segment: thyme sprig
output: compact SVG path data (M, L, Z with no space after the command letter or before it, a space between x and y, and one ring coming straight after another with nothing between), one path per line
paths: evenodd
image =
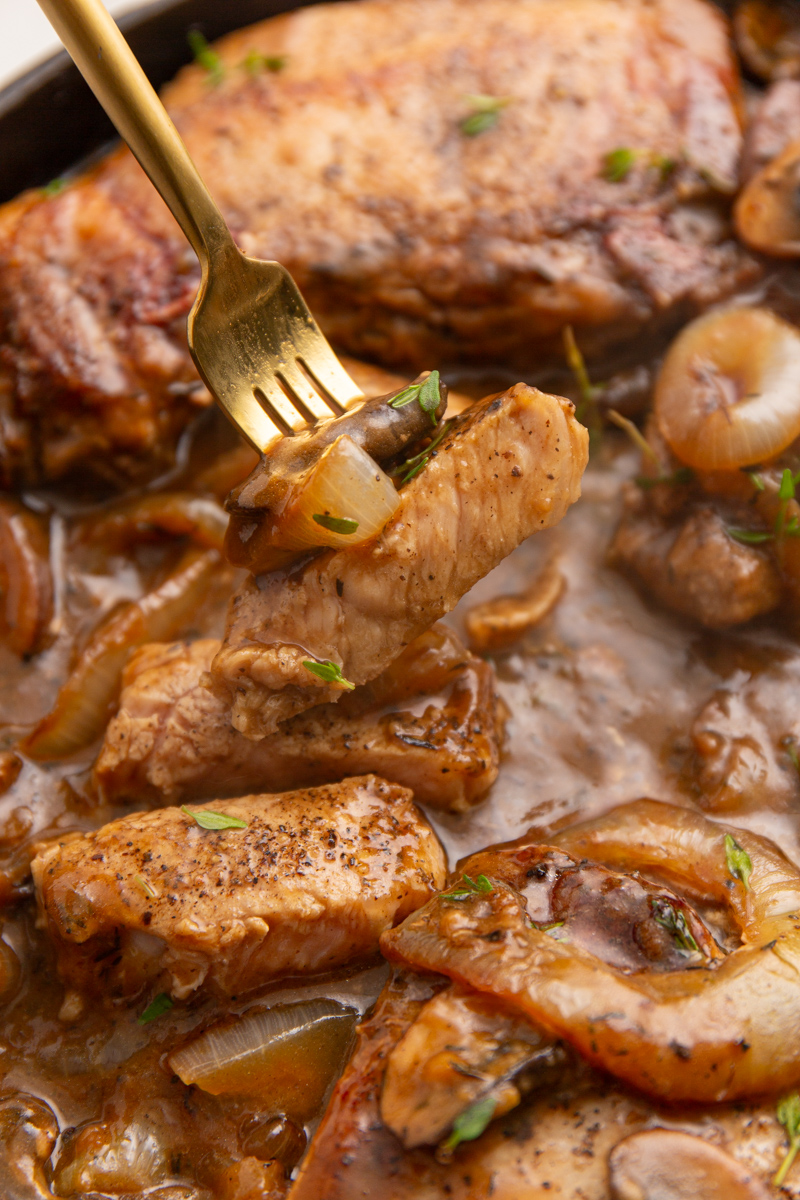
M329 660L317 661L307 661L301 662L304 668L327 683L335 684L346 690L353 690L356 685L344 677L340 666Z
M751 857L744 849L730 834L726 834L724 839L727 870L732 877L741 881L745 891L750 891L749 879L753 869Z
M187 35L187 40L197 63L207 71L209 81L213 86L217 86L224 80L224 70L221 59L218 53L210 47L208 41L198 29L191 29Z
M498 123L501 111L511 103L513 97L505 96L496 96L484 94L471 94L464 97L471 109L471 113L460 122L461 133L469 137L474 137L493 128Z
M650 904L651 912L654 920L671 935L679 952L685 955L690 955L702 953L687 924L685 914L665 897L650 897Z
M800 538L800 522L796 514L788 517L788 507L791 501L795 499L797 486L800 481L800 471L794 473L788 468L784 468L778 492L779 505L772 530L753 530L729 526L727 530L729 536L740 543L756 545L774 541L779 548L786 537ZM755 473L747 472L757 489L763 491L765 486L762 478Z
M395 473L401 475L399 482L401 486L413 479L424 468L451 427L454 419L452 418L445 422L427 447L416 455L404 461L397 469Z
M483 874L478 875L476 880L463 873L461 882L457 884L449 891L442 894L442 899L461 900L476 894L489 894L493 892L493 886L488 878Z
M796 1091L782 1099L777 1106L777 1119L786 1130L789 1141L789 1148L773 1180L774 1187L781 1187L791 1167L800 1147L800 1095Z

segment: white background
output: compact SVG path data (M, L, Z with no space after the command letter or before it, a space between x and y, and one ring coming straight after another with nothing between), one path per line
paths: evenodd
M0 0L0 89L17 76L58 49L60 44L47 19L40 9L36 0ZM146 0L104 0L111 13L117 14L138 7L146 7Z

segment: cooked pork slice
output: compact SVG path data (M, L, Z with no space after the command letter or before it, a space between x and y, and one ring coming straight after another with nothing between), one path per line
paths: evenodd
M221 643L212 639L145 646L134 654L125 672L119 711L110 723L93 773L100 791L111 803L122 799L175 801L241 793L267 787L273 790L326 783L350 775L371 772L412 789L417 801L437 808L463 811L483 798L498 772L502 720L492 666L468 653L448 627L439 624L415 640L380 677L334 704L324 705L292 719L267 738L257 742L243 737L230 723L230 707L202 682Z
M328 551L292 571L250 577L232 599L224 643L211 668L217 685L232 703L232 724L247 737L261 739L299 711L342 697L342 686L319 677L304 664L313 660L337 664L346 680L359 685L373 679L417 636L448 611L476 583L531 533L557 524L580 493L580 481L588 456L588 436L569 402L519 383L498 397L489 397L457 418L423 468L402 490L400 507L378 538L351 549Z
M32 865L41 922L53 939L61 978L76 991L131 994L150 982L182 999L204 984L222 994L237 994L282 976L317 973L376 952L379 935L422 905L444 880L444 852L405 790L371 775L316 789L222 801L191 810L208 822L207 812L223 813L247 826L208 829L178 807L133 814L87 834L75 835L41 847Z
M191 153L243 249L287 265L328 333L344 348L366 357L430 368L457 358L538 360L568 322L581 327L581 344L592 351L727 295L754 267L728 235L726 195L735 190L741 139L737 72L723 15L702 0L362 0L358 3L311 5L233 35L218 45L221 80L197 64L183 71L164 96ZM122 149L56 193L31 192L0 213L0 377L3 474L54 478L88 460L112 480L157 469L194 411L208 403L187 354L184 323L199 280L196 262L166 209L130 154Z

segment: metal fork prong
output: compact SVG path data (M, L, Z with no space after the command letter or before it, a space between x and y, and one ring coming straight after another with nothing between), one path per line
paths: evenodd
M285 384L292 398L297 400L308 413L312 421L328 420L336 414L314 387L296 362L290 361L279 368L278 375L283 384Z
M277 379L265 379L263 385L255 385L253 392L254 397L263 411L280 429L284 434L290 436L308 427L309 422L304 413L297 408L282 390Z
M343 412L351 407L357 402L364 399L363 393L339 361L325 338L319 333L317 337L308 340L303 347L303 352L298 356L303 367L325 395L329 397Z

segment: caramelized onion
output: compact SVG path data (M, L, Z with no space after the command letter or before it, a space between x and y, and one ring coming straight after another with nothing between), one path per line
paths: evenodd
M228 516L215 500L185 492L152 495L122 503L105 511L102 516L85 524L82 533L83 540L93 543L101 542L115 548L123 548L130 543L150 538L154 533L164 533L176 536L187 536L200 546L221 550L228 523Z
M111 613L94 632L58 695L54 707L25 740L21 748L30 757L41 760L62 758L87 745L103 732L117 695L122 671L130 651L146 642L166 640L177 636L206 598L210 584L221 563L218 551L191 548L184 555L175 569L159 587L139 600L126 603Z
M213 1026L188 1045L168 1056L170 1066L186 1085L193 1084L214 1095L226 1094L257 1095L263 1103L267 1098L277 1112L287 1114L292 1120L302 1122L313 1116L342 1066L352 1040L357 1013L333 1000L317 999L245 1013L237 1019Z
M38 648L52 615L52 582L49 562L48 539L40 520L16 501L7 498L0 501L0 635L14 652L21 656L30 654Z
M800 210L798 206L798 190L800 186L800 142L793 141L749 181L736 202L735 219L737 231L744 242L755 250L774 257L785 258L800 258Z
M393 483L370 456L347 435L342 435L327 448L280 515L280 528L272 540L275 545L288 550L299 550L323 546L337 548L358 544L378 535L397 510L400 500ZM337 527L342 521L348 528L355 526L350 533Z
M728 470L765 462L782 451L800 435L800 332L764 308L741 308L713 312L697 319L683 330L668 352L656 388L654 409L659 431L682 463L705 470Z

